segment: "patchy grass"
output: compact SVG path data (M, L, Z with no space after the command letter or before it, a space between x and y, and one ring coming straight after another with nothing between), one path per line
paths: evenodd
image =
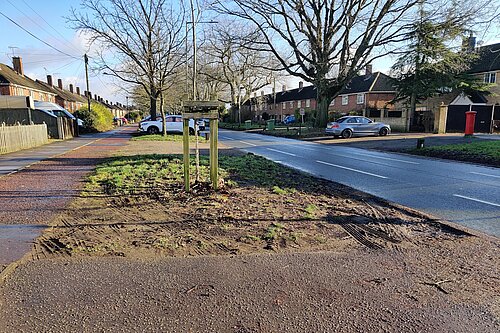
M116 157L98 166L93 174L88 177L84 193L97 192L102 192L106 194L132 194L143 193L145 189L153 189L169 185L180 184L183 180L183 166L182 155L155 155L141 155L122 157ZM293 194L297 192L296 188L315 185L315 179L311 176L299 173L259 156L248 154L241 156L220 156L219 163L219 176L223 178L227 187L240 187L246 185L264 187L269 188L273 193L281 195ZM207 156L200 156L200 172L201 182L209 182L209 160ZM191 157L190 174L195 174L194 157Z
M487 140L483 141L480 141L462 144L454 144L428 147L421 149L414 149L407 151L405 151L413 154L452 159L478 163L500 166L500 140Z
M183 140L183 135L181 134L167 134L166 136L158 135L143 135L134 137L130 140L135 141L163 141L178 142L182 142ZM197 140L196 139L194 135L190 135L189 138L190 142L193 143ZM199 142L208 142L208 140L206 140L204 136L199 136Z

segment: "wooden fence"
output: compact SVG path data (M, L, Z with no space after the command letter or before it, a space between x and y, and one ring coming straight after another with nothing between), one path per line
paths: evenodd
M0 154L12 152L42 145L48 142L47 128L46 124L28 125L19 125L7 126L4 124L0 124Z

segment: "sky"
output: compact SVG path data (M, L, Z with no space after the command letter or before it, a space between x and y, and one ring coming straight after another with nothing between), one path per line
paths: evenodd
M87 51L92 56L92 49L90 49L86 38L71 28L64 18L69 15L71 8L79 8L81 0L0 0L0 12L7 16L40 39L57 49L57 51L32 36L0 14L1 37L0 42L0 62L12 66L12 55L20 56L23 61L25 75L35 79L46 81L46 75L52 75L54 83L61 78L66 89L71 82L75 87L79 86L82 92L86 89L83 56ZM125 104L127 93L120 82L108 76L90 71L90 91L110 101ZM500 31L495 30L477 38L485 45L500 42ZM373 71L381 71L387 74L394 59L387 58L376 61L373 65ZM289 90L297 88L300 80L296 78L286 77L276 86L279 92L284 82ZM267 93L271 91L272 87L268 87L263 90ZM92 68L92 57L89 62Z
M75 87L79 86L82 94L86 88L83 56L86 52L90 52L86 38L72 29L66 21L65 16L68 16L72 7L79 8L81 0L0 0L0 12L4 14L39 38L60 51L55 50L38 40L0 14L0 26L2 32L0 42L0 62L12 66L12 55L20 56L23 62L24 72L28 77L46 82L46 75L51 74L56 85L57 79L61 79L66 90L71 82ZM126 92L119 88L119 82L105 75L89 72L90 91L112 102L126 103ZM92 58L89 63L92 65Z

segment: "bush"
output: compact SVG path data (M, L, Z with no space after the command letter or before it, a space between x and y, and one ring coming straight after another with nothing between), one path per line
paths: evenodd
M139 121L141 120L141 116L138 112L134 111L130 111L126 116L127 119L138 122Z
M86 105L74 113L75 117L81 119L84 123L84 131L91 132L104 132L109 130L113 128L113 114L106 107L101 104L97 103L92 103L90 112Z

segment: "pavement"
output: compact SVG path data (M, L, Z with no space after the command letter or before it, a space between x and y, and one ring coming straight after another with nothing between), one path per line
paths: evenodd
M94 169L95 165L125 144L134 128L130 127L124 127L110 132L84 136L67 141L57 142L39 147L8 154L0 155L0 167L3 175L0 175L0 231L0 268L20 259L25 253L31 250L33 239L39 236L55 215L61 211L79 193L83 178Z
M162 258L143 260L115 257L47 259L27 262L18 268L0 289L0 332L215 332L220 333L283 332L444 332L479 333L498 332L499 322L491 310L494 300L491 289L486 293L484 284L478 287L464 277L443 285L444 292L424 282L437 281L443 273L443 257L437 253L430 264L433 268L421 263L418 248L404 255L387 251L339 253L311 253L181 258ZM466 298L474 292L481 293L480 305Z
M236 148L263 156L277 162L319 177L340 183L396 203L401 204L491 235L500 236L500 169L496 168L451 161L363 149L343 145L301 141L236 131L220 130L219 135L220 141L229 147Z

